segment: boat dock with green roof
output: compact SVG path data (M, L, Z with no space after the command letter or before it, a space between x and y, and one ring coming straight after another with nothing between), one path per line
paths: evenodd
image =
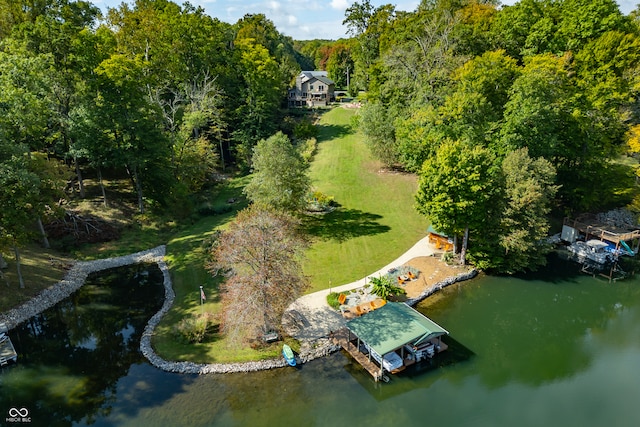
M345 328L335 335L336 339L344 349L354 357L376 380L385 379L384 372L396 373L413 364L447 349L447 345L440 339L444 335L449 335L446 330L430 319L404 303L389 302L378 309L348 321Z

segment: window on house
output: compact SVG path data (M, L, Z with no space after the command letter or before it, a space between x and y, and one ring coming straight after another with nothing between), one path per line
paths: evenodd
M323 91L324 90L324 86L323 85L319 85L318 88L319 91Z
M310 90L313 90L314 89L314 85L310 85Z

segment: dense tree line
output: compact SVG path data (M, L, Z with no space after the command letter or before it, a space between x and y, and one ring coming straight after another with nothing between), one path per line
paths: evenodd
M635 137L640 120L638 105L640 40L638 11L624 17L614 0L523 0L512 6L499 6L498 1L466 0L423 0L414 12L400 12L390 5L375 7L367 0L355 3L347 10L345 22L356 40L351 51L355 69L353 84L367 93L367 102L358 119L374 154L390 166L418 173L422 177L416 205L441 231L463 239L462 258L463 262L468 236L470 258L477 266L510 272L533 268L543 263L546 246L540 243L549 231L548 215L552 210L558 215L590 211L630 202L629 198L617 197L632 185L629 174L621 174L614 161Z
M80 196L84 198L83 173L91 172L102 184L103 173L127 174L141 213L150 207L169 209L177 216L189 214L190 197L205 185L215 168L249 169L253 145L285 128L283 104L286 100L286 91L301 68L310 61L295 50L293 40L282 35L264 15L246 15L235 24L224 23L205 14L203 9L186 3L182 7L168 0L140 0L108 10L104 15L91 2L79 0L0 0L0 249L20 246L36 228L33 223L53 212L69 174L43 165L61 163L72 167L80 188ZM105 205L109 203L104 186L101 191Z
M637 153L640 77L640 12L622 16L614 0L523 0L509 7L490 0L422 0L415 12L400 11L390 4L374 7L369 0L353 2L344 15L350 39L295 41L280 34L264 15L247 15L234 24L224 23L187 3L181 6L167 0L139 0L102 13L91 2L79 0L0 0L0 249L18 248L49 215L56 215L56 205L69 174L60 173L59 162L73 168L83 198L83 173L92 172L102 186L103 173L127 174L141 213L150 208L170 209L176 216L189 214L191 196L203 188L214 169L237 168L249 171L257 141L286 142L295 125L284 114L285 91L301 69L326 69L339 88L367 94L358 121L374 154L390 166L420 174L417 209L428 216L436 227L462 240L462 260L468 243L470 259L480 267L510 272L534 267L544 261L545 246L539 243L549 231L548 213L569 214L628 202L629 175L621 174L613 161L627 146ZM102 190L104 205L109 203L104 186Z

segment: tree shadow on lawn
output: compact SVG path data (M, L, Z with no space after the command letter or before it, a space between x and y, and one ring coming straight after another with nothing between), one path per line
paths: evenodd
M318 132L318 142L324 142L336 138L340 138L352 133L352 127L349 125L325 124L317 124Z
M378 221L382 216L375 214L364 212L360 210L339 208L332 212L324 215L309 215L303 219L304 226L308 233L313 236L319 237L325 240L335 240L342 242L355 237L384 233L390 230L389 226L381 224Z

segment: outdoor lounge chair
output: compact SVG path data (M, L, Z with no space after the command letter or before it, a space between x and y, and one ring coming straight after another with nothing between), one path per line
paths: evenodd
M374 310L379 308L385 305L386 304L386 300L379 298L376 299L370 302L371 309Z
M345 294L341 293L338 298L338 301L340 305L344 305L347 298L347 296Z

